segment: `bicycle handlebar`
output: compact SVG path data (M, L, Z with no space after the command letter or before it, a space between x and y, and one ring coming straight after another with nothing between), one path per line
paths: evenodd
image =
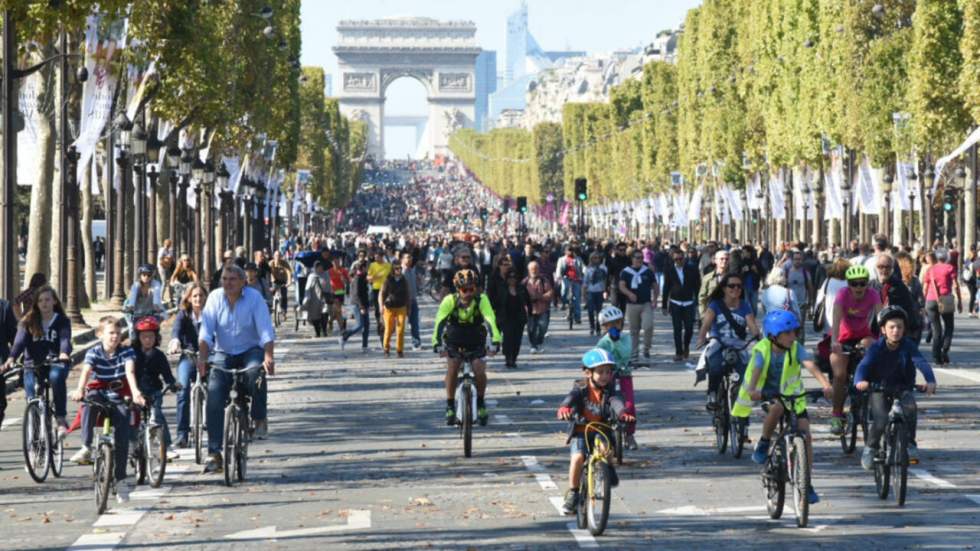
M245 373L249 371L260 369L264 370L264 366L260 364L236 369L230 369L222 367L208 361L207 366L211 369L232 374L238 374Z

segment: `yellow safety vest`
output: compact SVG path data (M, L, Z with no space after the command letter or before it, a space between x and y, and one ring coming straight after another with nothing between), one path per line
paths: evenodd
M750 394L755 390L760 390L764 388L771 359L772 342L768 339L763 339L754 346L735 405L732 411L732 416L745 418L750 415L753 402ZM801 377L801 365L793 348L783 355L783 366L780 383L780 392L785 395L793 395L802 394L804 389ZM763 358L762 371L755 388L749 388L755 368L757 354ZM805 410L805 398L798 398L793 406L798 415Z

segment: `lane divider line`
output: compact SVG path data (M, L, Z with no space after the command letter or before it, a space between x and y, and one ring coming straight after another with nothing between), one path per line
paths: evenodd
M980 505L980 495L976 494L966 494L963 496L978 505Z
M574 538L580 548L597 548L599 547L598 543L588 530L579 529L574 521L567 524L567 528Z
M971 381L980 383L980 376L973 373L961 370L957 370L945 368L934 367L933 370L944 374L962 378Z
M954 489L958 487L956 485L933 475L928 470L917 468L910 468L909 471L918 478L926 482L934 485L940 488L949 489Z

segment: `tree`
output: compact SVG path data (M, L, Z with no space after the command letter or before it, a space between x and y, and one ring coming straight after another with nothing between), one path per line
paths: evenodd
M315 199L329 205L334 191L327 176L325 154L328 144L327 137L328 119L324 109L325 99L325 73L321 67L305 67L302 72L305 79L300 88L300 140L296 168L300 168L310 170L313 184L309 190Z
M980 3L969 0L962 0L960 4L963 11L963 26L962 37L960 41L960 50L963 62L959 78L959 91L975 123L980 123Z

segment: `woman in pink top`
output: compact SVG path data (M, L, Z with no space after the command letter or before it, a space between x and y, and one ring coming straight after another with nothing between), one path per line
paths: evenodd
M962 302L958 280L955 267L947 261L948 257L945 249L939 249L930 255L931 266L926 273L922 283L926 301L926 310L931 322L933 334L932 345L932 350L934 362L941 365L950 363L948 353L950 348L954 326L954 313L950 311L945 313L940 313L939 308L940 297L952 295L956 298L957 310L962 313Z

